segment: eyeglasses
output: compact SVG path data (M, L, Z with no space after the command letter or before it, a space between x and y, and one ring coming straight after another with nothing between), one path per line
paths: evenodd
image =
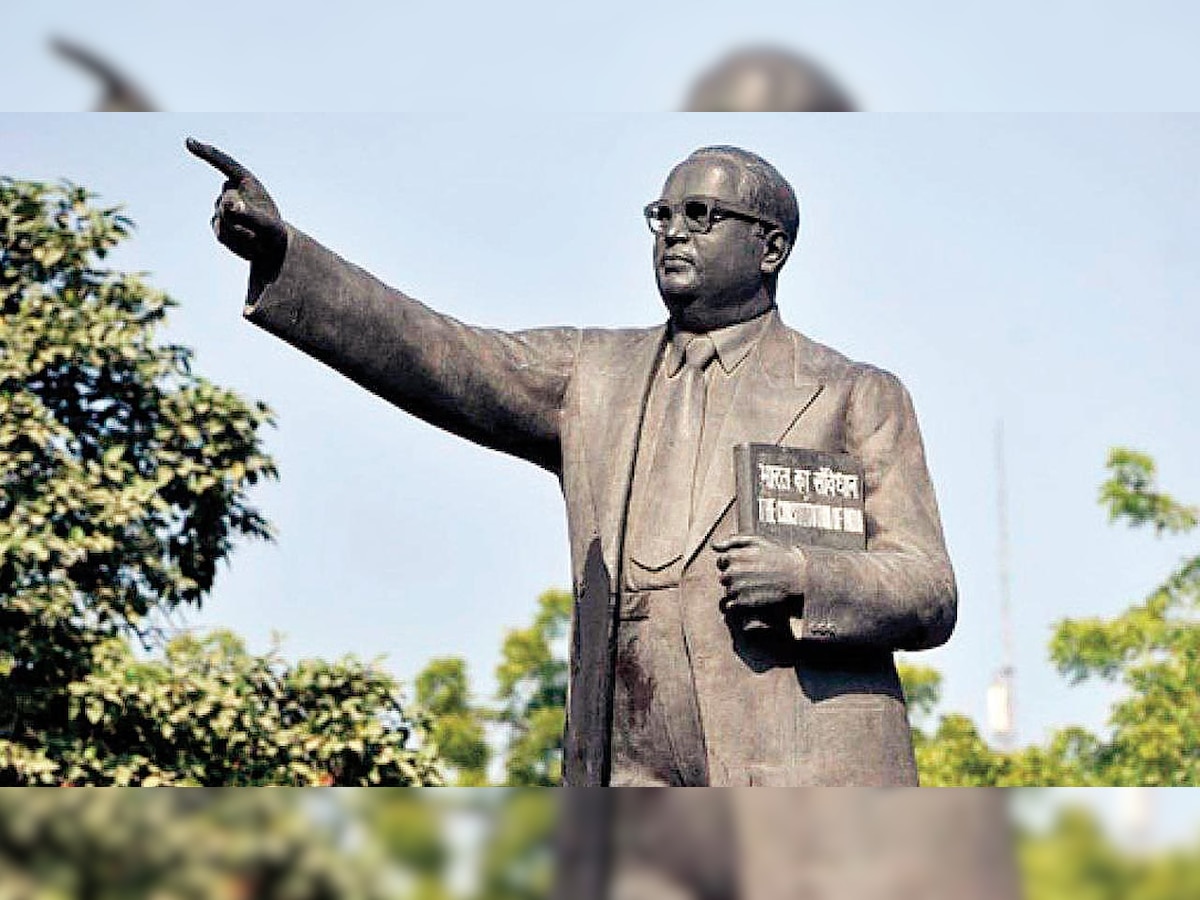
M660 199L646 205L644 212L650 230L657 235L665 232L677 213L682 212L688 231L695 233L708 233L714 223L725 218L735 217L763 224L774 229L782 229L778 223L761 216L755 211L711 197L700 195L690 195L675 203Z

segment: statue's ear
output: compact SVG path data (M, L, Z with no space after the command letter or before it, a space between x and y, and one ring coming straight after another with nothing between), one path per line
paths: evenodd
M760 266L761 271L766 275L776 274L785 262L791 250L791 242L785 232L780 229L771 229L765 236L765 249Z

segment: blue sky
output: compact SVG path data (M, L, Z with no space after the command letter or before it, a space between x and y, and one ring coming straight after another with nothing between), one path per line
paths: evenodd
M676 116L427 114L406 116L0 116L0 172L33 179L70 178L125 206L140 228L114 264L146 271L181 303L166 337L195 347L198 372L271 404L280 423L267 437L282 477L256 497L280 531L277 544L240 547L195 626L231 626L263 650L273 629L285 632L288 656L378 655L407 680L433 655L464 654L482 691L489 690L503 630L527 623L540 590L569 583L564 516L556 482L532 467L449 437L399 412L239 318L245 266L214 243L207 223L221 177L185 153L181 140L190 134L220 145L258 173L291 222L397 287L464 321L506 328L556 324L641 325L663 319L650 265L650 237L639 214L673 164L702 143L735 143L764 154L793 182L803 201L800 245L781 277L780 306L785 321L819 341L898 373L914 396L961 593L961 625L948 647L918 656L946 676L946 707L983 719L985 688L1000 661L994 427L1002 416L1006 430L1020 736L1037 741L1051 727L1075 722L1099 729L1112 694L1099 687L1068 688L1046 661L1049 630L1063 616L1112 615L1145 595L1195 544L1195 538L1163 539L1108 526L1095 500L1107 449L1115 444L1145 449L1159 461L1163 487L1186 501L1200 500L1195 403L1200 186L1196 171L1200 124L1194 117L1143 115Z
M118 62L169 110L407 110L654 111L678 108L694 78L735 45L766 42L801 49L826 63L871 110L970 111L1144 111L1200 109L1200 59L1195 52L1200 9L1182 0L1098 4L1089 0L1019 1L991 5L915 0L903 4L874 0L845 4L799 0L763 0L753 5L700 0L686 5L619 1L597 4L517 2L503 4L320 2L300 0L283 5L211 0L195 5L123 0L101 4L64 0L51 4L10 3L4 13L5 59L7 86L0 107L11 110L75 110L89 107L96 89L84 76L45 51L45 36L54 32L85 42Z

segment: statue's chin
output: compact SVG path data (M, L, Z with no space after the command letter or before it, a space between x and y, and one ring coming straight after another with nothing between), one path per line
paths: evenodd
M693 305L695 299L694 295L668 292L660 288L660 294L672 320L682 325L688 317L689 308Z
M694 266L678 264L674 264L668 268L659 268L656 273L656 279L660 292L664 296L688 297L695 294L699 287L699 278Z
M676 326L684 331L698 333L709 331L718 325L706 311L693 304L685 304L681 306L674 306L668 305L671 320Z
M689 295L670 295L663 293L663 300L669 312L672 322L682 330L696 333L705 332L744 322L757 317L770 309L773 304L768 301L730 305L715 303L710 299Z

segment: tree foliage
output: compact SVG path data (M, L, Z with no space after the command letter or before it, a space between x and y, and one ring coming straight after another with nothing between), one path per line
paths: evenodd
M64 757L69 764L62 772L68 782L81 784L200 785L240 786L270 784L311 785L423 784L436 781L432 758L405 749L410 730L396 697L397 686L389 675L349 659L334 663L308 659L289 666L277 654L253 655L233 633L219 632L199 638L183 635L169 641L162 656L140 660L126 641L114 639L98 647L92 672L68 686L72 743Z
M472 702L466 664L461 658L449 657L431 660L415 679L415 700L431 721L430 736L444 765L454 773L456 783L462 786L479 786L487 783L487 770L492 754L486 735L487 714Z
M500 746L494 749L503 762L507 786L559 786L562 774L562 746L568 673L565 648L573 598L569 592L552 588L539 595L533 622L526 628L509 630L504 639L497 671L497 690L494 703L472 701L465 661L452 657L432 660L416 679L418 704L431 715L433 739L439 754L459 784L475 786L487 784L487 768L494 752L488 742L488 725L493 725L500 736Z
M568 674L565 645L573 600L569 591L549 590L539 596L534 620L530 628L510 631L502 647L502 661L497 670L499 710L497 718L509 728L505 751L506 784L525 786L558 786L562 776L562 737L564 729Z
M1121 684L1125 691L1110 713L1111 735L1093 748L1089 760L1100 784L1162 786L1200 786L1200 556L1189 556L1143 601L1111 620L1092 618L1060 623L1051 643L1051 657L1060 672L1075 684L1094 678ZM1189 532L1197 525L1197 508L1181 504L1157 489L1154 463L1147 455L1117 448L1109 456L1110 477L1101 488L1101 499L1112 521L1122 521L1134 527L1152 526L1157 534Z
M562 793L530 788L505 791L492 806L479 864L479 886L472 900L541 900L550 896L555 864L553 855L556 823L561 809Z
M355 792L349 803L385 856L408 876L412 888L403 896L412 900L538 900L548 897L553 873L553 836L562 793L543 789L489 788L465 791L378 790ZM475 835L469 861L456 854L463 848L452 836L466 833Z
M358 662L284 664L274 655L254 657L231 635L166 640L173 612L200 607L238 539L270 538L269 524L248 499L251 486L276 474L259 434L272 420L270 410L192 372L190 350L157 340L172 300L140 276L104 267L106 256L131 233L132 223L116 209L97 206L86 189L0 179L0 783L196 784L425 782L436 779L429 753L407 747L414 726L403 719L393 680Z
M370 838L381 848L382 856L407 875L412 888L404 893L406 900L450 900L456 893L450 888L449 880L454 854L449 838L449 804L439 801L447 793L404 789L353 791L348 809L365 825ZM489 791L456 792L457 797L485 796Z
M72 791L0 792L0 895L9 898L124 900L149 897L165 900L393 900L398 893L390 887L387 868L379 857L345 848L344 825L328 815L319 820L305 804L304 791L106 791L86 788Z
M1135 853L1112 842L1093 813L1078 807L1066 807L1060 811L1050 828L1041 833L1026 833L1020 842L1020 856L1027 900L1172 900L1200 896L1200 849L1173 849L1152 853Z
M936 785L994 785L1197 786L1200 778L1200 555L1188 557L1143 601L1112 618L1065 619L1056 626L1050 645L1050 657L1059 672L1074 685L1093 679L1119 684L1124 690L1110 712L1107 735L1095 735L1080 727L1064 727L1053 733L1045 746L1028 746L1008 753L991 748L966 716L945 715L931 732L926 717L916 717L915 742L922 783ZM1099 492L1110 521L1152 528L1157 535L1185 533L1197 526L1197 508L1183 505L1158 489L1154 461L1144 453L1118 448L1111 451L1107 465L1109 473ZM928 669L907 664L900 672L914 707L928 711L937 703L941 678Z

